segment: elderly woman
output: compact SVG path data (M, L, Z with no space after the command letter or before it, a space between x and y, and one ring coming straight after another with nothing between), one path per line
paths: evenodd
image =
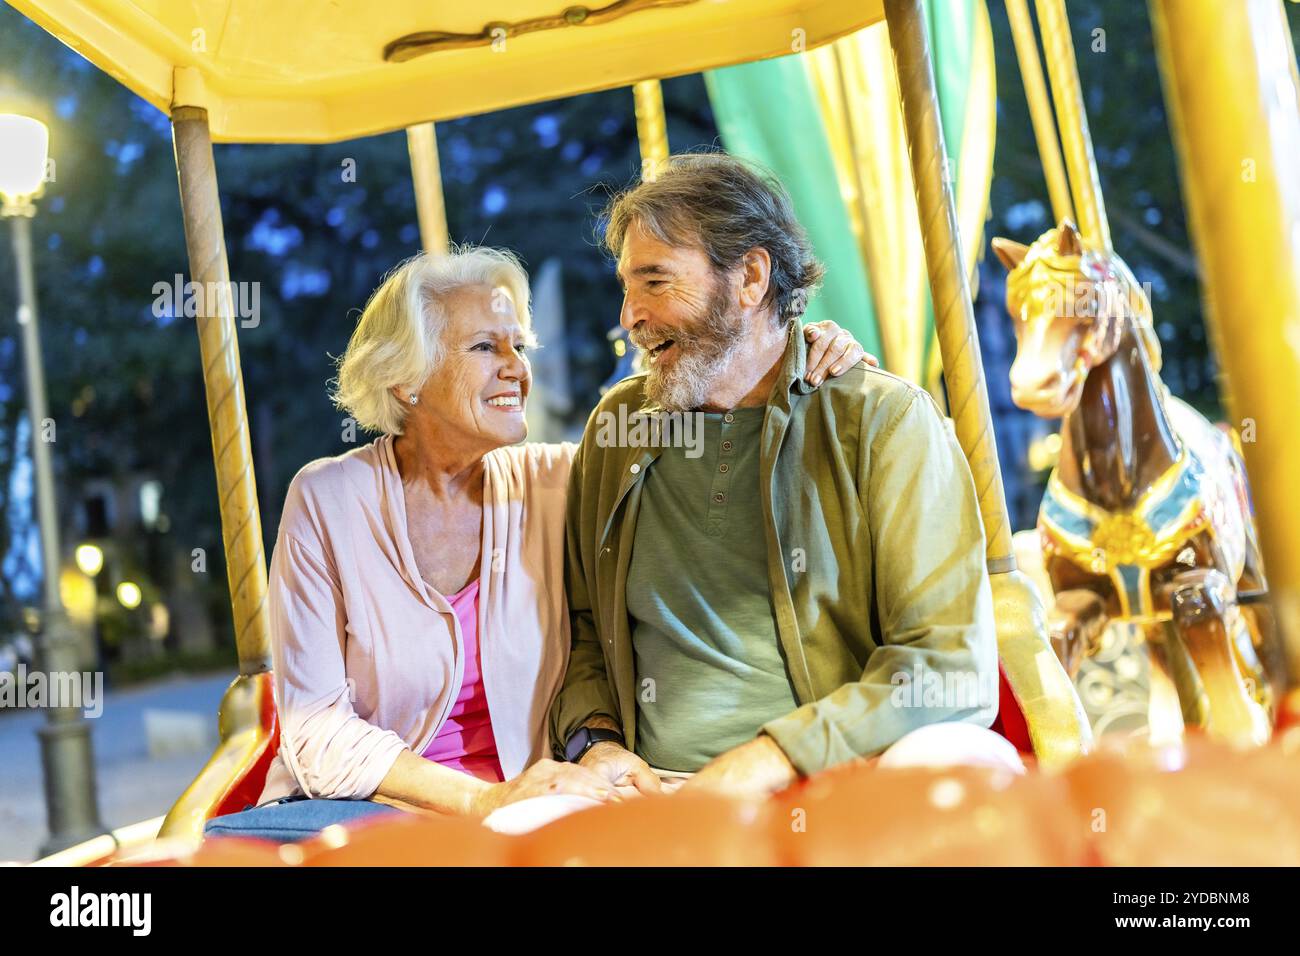
M524 411L531 384L529 291L526 275L512 253L486 248L462 248L445 257L416 256L394 270L370 299L340 363L335 400L359 425L382 436L362 447L306 465L290 484L271 565L269 592L280 745L257 808L211 821L207 830L293 839L338 822L398 807L479 816L526 797L559 793L617 800L614 784L584 768L547 759L546 714L564 676L571 637L564 593L565 495L574 445L527 444ZM863 354L851 337L827 323L810 326L809 380L851 367Z

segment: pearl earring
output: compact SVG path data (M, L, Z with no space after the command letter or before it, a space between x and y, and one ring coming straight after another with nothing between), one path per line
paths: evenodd
M415 393L411 393L409 400L411 405L415 405L418 404L418 395Z

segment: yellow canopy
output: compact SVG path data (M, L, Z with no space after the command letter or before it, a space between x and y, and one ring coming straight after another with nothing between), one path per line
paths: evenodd
M589 6L565 5L565 0L235 0L9 0L14 7L168 115L174 106L206 107L213 140L231 142L333 142L451 118L809 49L883 19L882 0L591 0Z

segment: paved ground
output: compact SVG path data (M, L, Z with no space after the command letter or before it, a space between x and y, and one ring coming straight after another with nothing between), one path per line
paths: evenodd
M216 715L221 696L235 674L198 677L176 677L118 692L106 692L102 716L90 721L101 818L111 828L164 814L209 758L216 735ZM44 720L43 711L13 710L0 713L0 861L31 861L48 833L37 730ZM150 758L143 717L147 710L195 714L203 716L212 737L198 748L159 759Z

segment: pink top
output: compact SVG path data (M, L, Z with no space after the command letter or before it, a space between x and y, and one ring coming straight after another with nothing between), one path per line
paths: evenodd
M452 709L433 740L423 752L424 757L451 768L490 782L502 782L503 774L497 752L482 675L478 641L478 604L479 582L474 580L459 592L447 599L459 623L465 655L462 685Z
M341 799L370 798L403 749L422 756L437 738L468 686L490 703L492 737L503 776L508 780L550 752L546 716L566 668L570 641L569 616L564 598L565 504L573 445L524 444L497 449L485 457L482 533L476 620L460 617L451 602L422 580L408 536L403 487L389 435L342 455L310 463L294 478L286 499L270 569L267 605L281 739L259 803L294 794ZM465 674L472 660L479 677ZM477 653L464 645L472 635Z

